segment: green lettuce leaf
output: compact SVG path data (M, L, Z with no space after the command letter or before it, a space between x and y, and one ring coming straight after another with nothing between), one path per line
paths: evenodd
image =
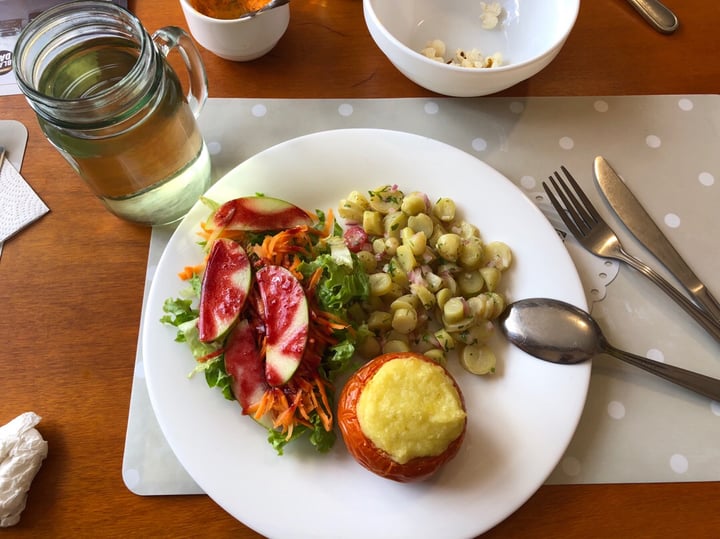
M354 254L354 268L339 264L328 254L324 254L311 261L301 264L299 269L305 277L309 277L319 268L323 268L323 277L317 285L317 297L321 308L329 312L343 316L346 310L353 302L365 300L369 295L369 279L367 273L355 269L362 267Z
M163 309L166 314L161 319L162 323L174 326L178 329L175 340L179 342L187 343L195 359L204 358L212 354L221 347L222 343L205 343L200 341L197 325L199 314L197 310L192 307L192 300L177 298L175 299L167 299L163 305Z
M189 376L192 376L200 372L204 373L206 381L209 387L217 387L223 394L226 399L231 400L236 400L231 388L232 379L225 369L224 355L222 354L207 361L197 363L195 367Z
M310 416L310 421L314 427L310 428L302 425L295 427L292 435L289 439L278 430L272 429L268 429L268 441L273 447L277 451L278 455L283 455L285 446L293 441L309 433L308 439L318 452L327 453L333 446L336 440L336 433L333 431L326 431L318 414L313 412Z

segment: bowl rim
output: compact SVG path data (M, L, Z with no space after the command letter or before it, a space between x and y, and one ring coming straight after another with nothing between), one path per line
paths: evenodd
M289 2L261 12L256 14L254 17L247 19L242 18L247 14L244 14L240 17L232 19L222 19L208 16L198 10L191 4L189 0L179 0L179 1L183 8L189 10L200 19L206 21L224 25L234 24L253 21L253 19L278 10L284 7L287 10L289 10Z
M463 73L507 72L523 68L538 61L543 59L564 43L573 29L578 18L580 5L580 0L572 0L573 4L571 7L574 11L571 15L571 23L558 39L554 40L551 46L546 48L542 52L531 59L490 68L470 68L448 64L431 59L412 49L393 35L380 20L373 7L373 3L380 0L363 0L364 13L366 17L370 16L383 35L402 50L411 53L412 57L419 60L427 65L436 65L443 69L447 69L452 72ZM368 28L371 34L373 32ZM185 2L188 0L180 0Z

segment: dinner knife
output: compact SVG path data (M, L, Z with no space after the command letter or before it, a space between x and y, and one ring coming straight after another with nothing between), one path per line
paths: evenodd
M718 322L720 322L720 305L707 288L683 259L620 177L602 156L597 156L594 161L594 172L596 180L603 194L611 207L619 218L641 244L645 246L651 254L667 268L689 293L695 301L704 311Z

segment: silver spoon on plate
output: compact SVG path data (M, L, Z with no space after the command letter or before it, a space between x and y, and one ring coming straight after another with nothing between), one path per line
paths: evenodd
M616 348L607 341L595 320L586 312L570 304L558 300L541 298L533 298L520 300L509 304L498 320L502 331L510 342L529 354L550 362L564 364L572 364L584 361L602 353L612 356L714 400L720 402L720 380L633 354Z

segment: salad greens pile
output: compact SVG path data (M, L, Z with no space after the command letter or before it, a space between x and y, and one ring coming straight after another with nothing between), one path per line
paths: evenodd
M369 295L369 279L357 257L347 249L342 241L333 240L342 236L342 229L336 222L328 223L324 213L316 210L317 218L307 231L306 239L310 249L298 249L292 259L293 267L301 276L300 281L313 308L326 313L343 323L332 328L332 342L323 348L320 363L312 374L301 366L285 386L280 388L290 399L299 391L298 387L306 387L298 377L310 378L317 376L327 384L330 417L334 411L332 384L338 375L354 367L353 358L358 340L367 332L363 320L352 320L348 314L353 306L366 300ZM177 327L176 341L186 343L197 363L189 375L203 374L208 386L216 388L229 400L236 400L233 388L233 379L226 369L225 350L227 334L212 342L202 342L199 337L198 325L204 268L193 270L186 280L188 287L181 292L179 297L167 299L163 306L164 315L160 322ZM314 410L303 420L297 421L290 430L279 428L277 424L262 422L268 430L268 441L281 455L286 445L293 440L305 436L318 451L327 452L335 443L335 431L327 425L321 412ZM232 239L240 243L249 256L254 272L268 263L259 253L267 238L283 231L245 231L232 234ZM198 243L204 252L208 252L213 238ZM258 324L257 313L250 312L242 315L252 319L251 324ZM220 205L208 200L208 205L212 211L208 223ZM321 276L309 285L319 269Z

